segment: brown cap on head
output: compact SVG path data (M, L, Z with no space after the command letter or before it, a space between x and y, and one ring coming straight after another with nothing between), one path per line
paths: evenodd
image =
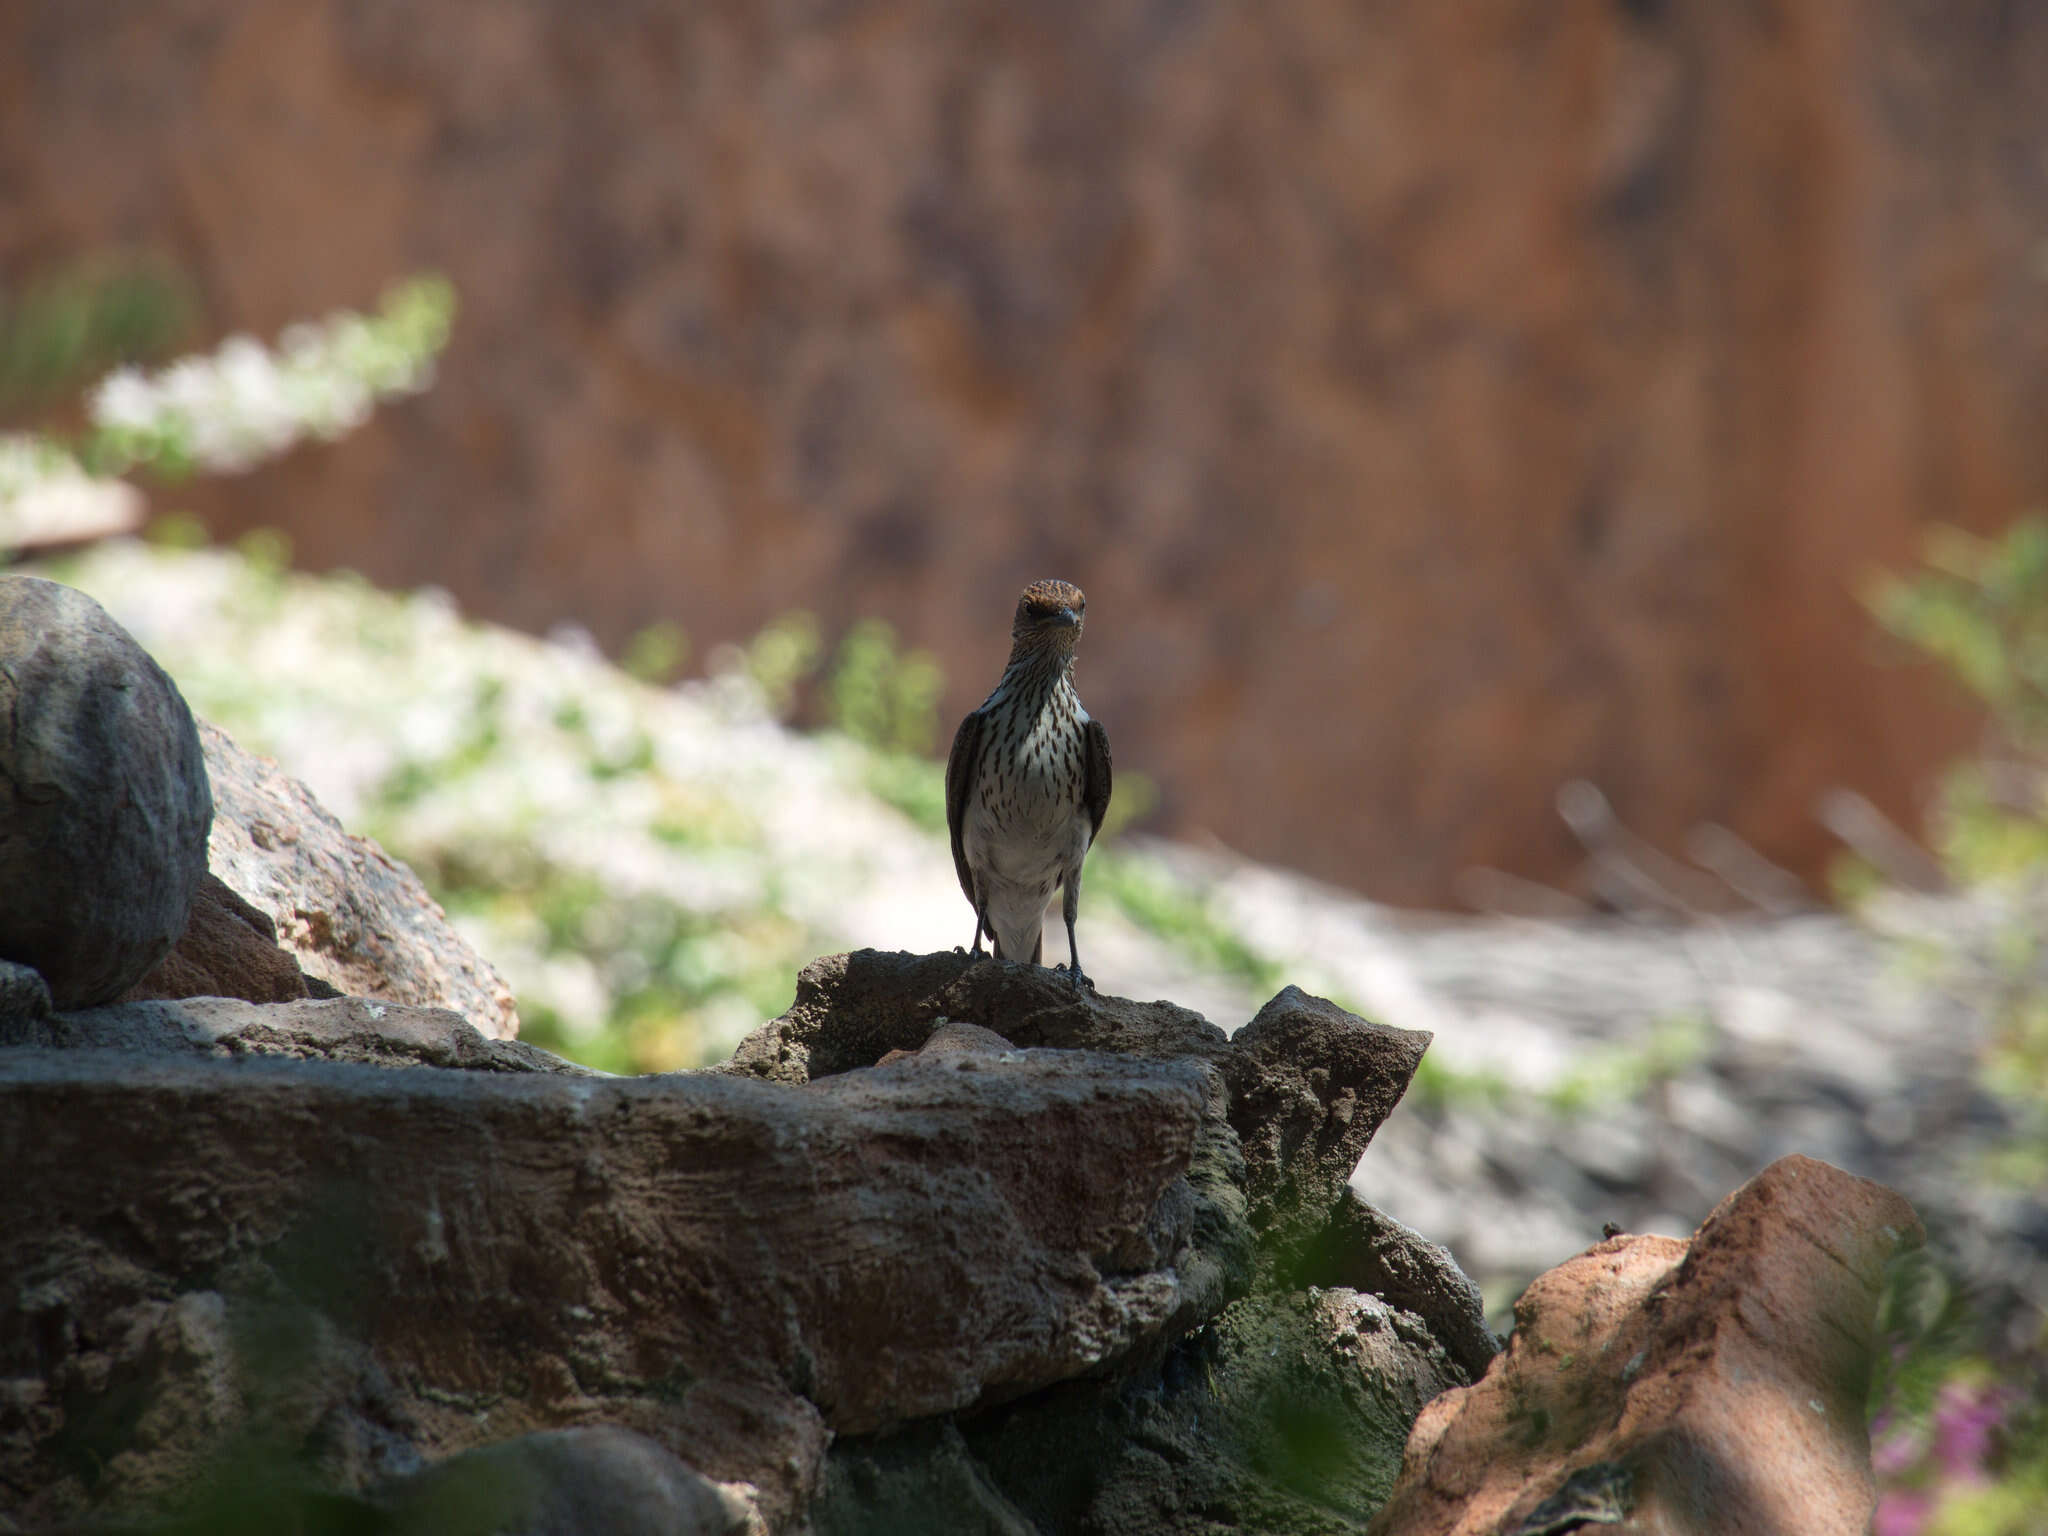
M1035 635L1065 634L1069 639L1078 634L1085 612L1085 596L1078 587L1060 580L1047 579L1031 583L1021 594L1013 623L1013 637L1020 639Z

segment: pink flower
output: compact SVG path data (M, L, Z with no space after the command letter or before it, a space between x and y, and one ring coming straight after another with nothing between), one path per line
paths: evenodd
M1934 1448L1937 1459L1948 1478L1973 1480L1981 1476L1992 1451L1994 1436L2003 1423L2008 1405L2008 1394L1998 1386L1952 1381L1942 1386L1934 1410Z
M1872 1536L1920 1536L1933 1510L1933 1498L1921 1490L1894 1489L1886 1492L1881 1496L1871 1527Z

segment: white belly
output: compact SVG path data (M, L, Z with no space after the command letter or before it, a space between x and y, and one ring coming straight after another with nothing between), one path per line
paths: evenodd
M1065 880L1078 872L1089 846L1089 822L1080 798L1079 777L1041 743L1029 738L1017 748L998 789L990 776L982 780L991 791L973 795L962 825L963 852L986 898L988 920L1004 956L1028 961L1037 947L1047 905Z

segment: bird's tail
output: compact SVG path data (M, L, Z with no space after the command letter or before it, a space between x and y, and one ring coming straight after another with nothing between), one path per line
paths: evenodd
M1030 964L1042 965L1044 935L1042 915L1033 917L1029 927L1021 925L1007 928L991 913L987 924L996 958L1014 961L1024 959L1028 947Z

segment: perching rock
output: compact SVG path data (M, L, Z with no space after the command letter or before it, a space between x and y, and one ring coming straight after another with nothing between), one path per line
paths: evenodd
M307 997L307 981L293 956L277 944L271 917L250 905L209 871L198 888L186 930L165 958L122 996L123 1001L201 997L239 998L254 1003L279 1003Z
M1876 1507L1866 1423L1876 1303L1886 1259L1922 1239L1913 1209L1894 1192L1803 1156L1781 1158L1720 1204L1689 1243L1653 1236L1612 1237L1537 1279L1516 1306L1516 1329L1505 1356L1476 1387L1447 1394L1425 1407L1410 1439L1399 1483L1372 1536L1535 1536L1585 1527L1667 1532L1799 1531L1805 1536L1862 1536Z
M1193 1239L1179 1267L1197 1331L1162 1330L1165 1347L1104 1378L1071 1382L958 1424L835 1442L811 1519L820 1536L864 1536L902 1530L1013 1532L1117 1531L1122 1536L1173 1536L1239 1528L1275 1534L1361 1532L1394 1482L1407 1429L1425 1401L1471 1379L1491 1353L1458 1331L1485 1328L1463 1312L1477 1294L1443 1255L1452 1284L1432 1293L1424 1266L1410 1266L1398 1304L1343 1288L1308 1289L1298 1277L1323 1260L1352 1167L1405 1088L1429 1037L1377 1026L1288 987L1234 1038L1180 1007L1080 993L1051 971L954 953L919 956L866 951L819 960L801 974L793 1008L743 1042L725 1070L785 1081L830 1080L880 1059L908 1071L974 1070L1022 1047L1120 1051L1149 1060L1201 1063L1206 1086L1201 1133L1187 1179Z
M0 955L40 971L57 1006L87 1006L117 997L160 961L185 929L196 888L205 871L212 803L200 742L191 713L169 677L98 604L81 592L41 578L0 574Z
M1250 1198L1249 1227L1274 1251L1310 1240L1326 1223L1373 1134L1398 1102L1431 1037L1373 1023L1288 986L1233 1039L1201 1016L1163 1000L1146 1003L1076 991L1050 969L974 959L958 952L919 956L868 950L821 959L802 971L791 1010L744 1039L722 1070L784 1081L806 1081L876 1062L892 1051L918 1051L941 1024L973 1024L1021 1047L1112 1050L1156 1060L1195 1059L1216 1069L1215 1101L1230 1129L1235 1199Z
M248 754L212 725L200 726L217 809L209 853L212 871L239 896L273 921L277 941L292 953L309 979L343 994L456 1011L489 1037L508 1039L517 1035L518 1019L512 993L495 970L462 939L413 873L368 839L349 834L306 788L267 759Z

